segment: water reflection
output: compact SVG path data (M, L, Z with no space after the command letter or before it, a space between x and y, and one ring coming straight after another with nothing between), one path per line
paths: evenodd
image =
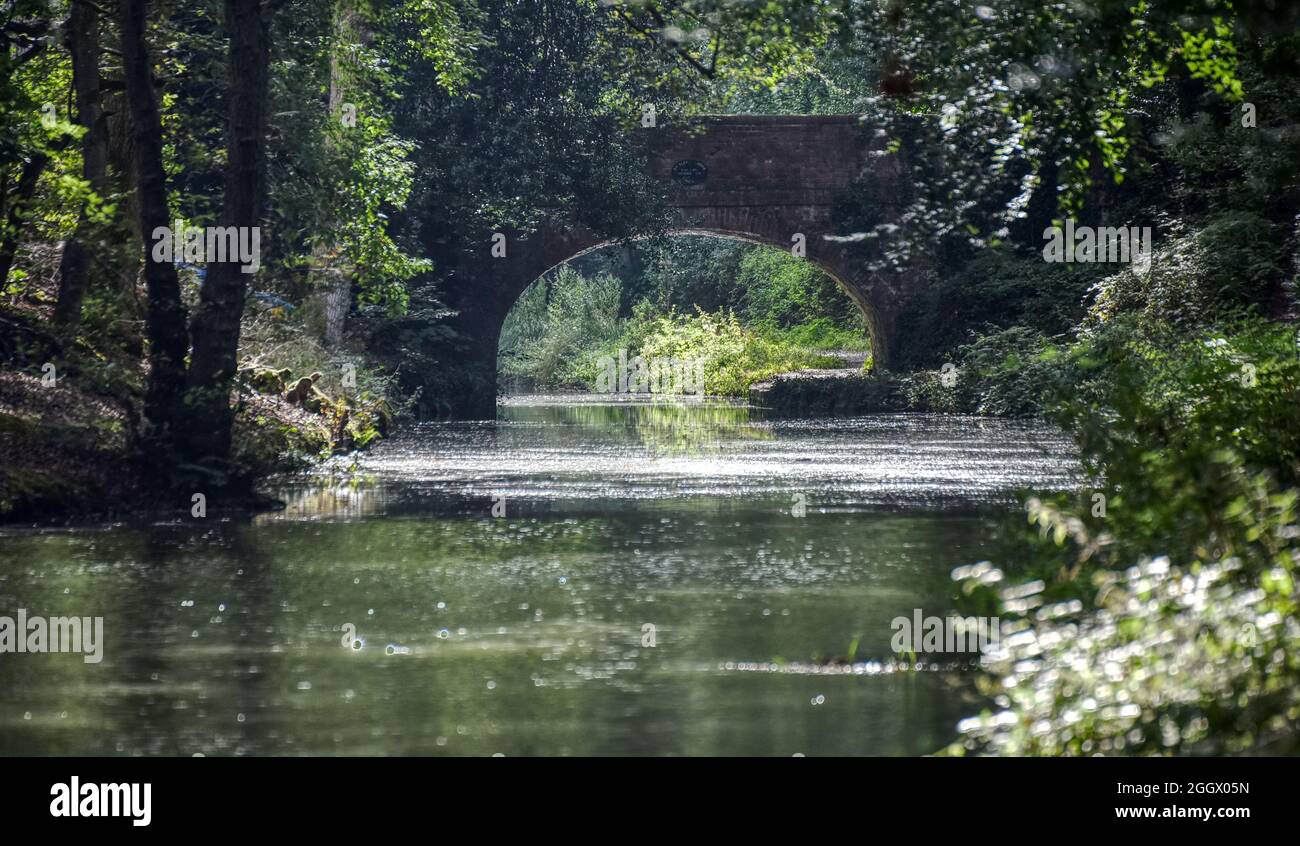
M600 509L600 502L622 508L626 499L658 501L689 496L779 500L787 505L795 492L824 507L971 505L1005 502L1019 486L1066 487L1079 481L1066 438L1032 422L935 415L889 415L809 421L762 422L751 419L748 406L711 400L672 404L659 399L587 397L527 397L507 401L497 424L429 424L360 458L359 474L348 474L344 487L324 486L352 507L359 505L358 478L373 478L393 493L391 482L399 481L427 507L429 494L449 496L444 505L470 499L469 511L476 511L494 495L512 495L529 504L566 501L565 508ZM371 508L400 507L400 502L371 497Z
M319 476L285 488L286 511L252 520L8 533L0 538L0 611L105 616L105 661L87 666L75 655L0 655L0 754L164 754L916 754L943 746L974 698L970 673L957 666L899 666L889 647L889 620L918 606L941 614L951 605L951 567L996 555L993 524L1016 485L1072 485L1074 467L1061 439L1026 424L910 416L773 424L751 421L746 408L709 402L673 406L545 397L509 402L498 424L453 424L418 428L362 457L358 474ZM363 641L361 650L343 646L349 630ZM807 500L803 517L791 506L797 493ZM647 623L654 626L654 647L643 645Z

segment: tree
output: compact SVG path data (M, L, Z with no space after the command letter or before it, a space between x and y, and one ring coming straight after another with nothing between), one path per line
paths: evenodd
M343 65L347 58L341 54L344 46L367 38L366 33L359 28L359 17L348 0L337 0L333 5L333 23L338 43L331 48L328 99L329 115L343 125L356 123L356 103L345 104L346 75ZM336 347L341 343L346 320L352 301L353 274L348 267L337 266L329 268L324 296L324 340L329 347ZM336 245L322 243L317 246L315 257L322 264L330 257L341 257ZM332 143L333 133L327 133L325 138L327 154L334 153L336 145Z
M147 295L146 330L150 370L145 405L146 425L144 459L155 477L169 478L175 453L175 440L181 421L181 400L185 385L185 360L188 346L185 319L176 267L169 261L153 261L148 253L148 239L160 232L170 232L171 224L163 159L162 128L145 31L147 0L118 0L123 74L133 136L137 182L137 202L140 230L145 239L144 273Z
M1243 96L1237 44L1248 41L1254 1L1216 7L1198 0L1135 4L1125 0L1056 5L1023 0L977 6L936 0L881 4L846 0L842 14L851 21L855 44L866 43L887 59L870 115L909 155L911 202L905 217L914 224L904 233L889 232L890 242L907 244L895 257L898 263L910 262L940 238L963 239L976 248L1019 236L1037 238L1045 217L1078 216L1086 206L1094 209L1138 165L1135 155L1166 110L1161 98L1172 88L1211 92L1227 105ZM1038 233L1021 222L1038 216ZM883 232L872 226L871 238Z
M101 103L99 70L100 54L98 7L92 3L75 0L71 3L67 42L72 58L74 87L78 122L85 131L81 143L83 177L97 196L104 196L107 188L108 149L107 129ZM90 255L87 245L91 229L84 207L79 216L76 232L65 242L60 269L60 284L57 304L54 314L56 322L66 326L75 325L78 321L89 278Z
M230 453L233 418L230 397L248 278L238 256L226 255L224 262L208 255L209 268L191 328L192 346L185 401L188 424L183 433L181 455L187 462L220 472ZM228 229L249 230L259 225L264 191L265 111L267 92L270 38L261 0L225 0L225 18L230 40L226 180L221 224Z

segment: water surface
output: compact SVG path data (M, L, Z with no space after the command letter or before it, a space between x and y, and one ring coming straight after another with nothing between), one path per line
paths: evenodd
M566 396L508 398L496 423L423 425L279 492L288 508L251 519L197 520L53 530L9 529L0 535L0 614L104 616L103 663L85 664L78 655L0 654L0 754L395 754L896 755L930 753L953 739L956 720L980 707L969 669L896 666L889 621L916 608L942 615L953 608L952 567L998 556L997 528L1021 487L1059 488L1076 483L1068 443L1036 423L906 414L819 421L763 422L744 406L715 401L674 404Z

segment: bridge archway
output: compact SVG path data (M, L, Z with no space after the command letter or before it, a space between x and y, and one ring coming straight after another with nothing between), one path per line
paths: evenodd
M834 208L850 189L865 193L886 221L896 215L904 170L898 156L879 151L880 140L854 115L840 116L725 116L700 119L679 128L665 127L642 129L649 176L663 186L671 219L665 231L672 234L702 235L760 244L788 251L800 241L806 258L839 284L860 308L871 338L873 358L879 368L889 366L893 325L909 291L910 281L897 276L884 277L870 272L871 247L844 237L833 219ZM456 330L470 344L465 367L478 370L477 383L492 388L454 402L456 416L474 419L495 418L497 354L501 329L507 314L527 288L548 271L579 256L618 242L579 227L551 227L525 234L506 232L466 253L456 271L462 281L447 299L457 314Z

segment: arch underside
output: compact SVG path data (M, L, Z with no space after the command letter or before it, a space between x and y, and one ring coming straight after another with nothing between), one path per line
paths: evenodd
M788 226L780 227L783 232L790 232L783 241L776 235L743 229L728 229L707 225L684 223L666 228L662 235L711 237L744 242L784 250L791 249L794 233L805 234L806 258L848 294L858 308L868 332L874 359L883 360L884 338L877 311L869 296L869 284L858 281L863 276L849 270L843 256L843 248L823 240L818 233L808 233ZM545 267L530 278L509 297L509 301L501 316L501 321L527 289L539 279L562 265L603 249L625 243L650 239L655 236L646 235L623 239L591 238L577 244L569 243L564 250L567 254L557 260L554 253L547 257ZM814 234L822 244L813 245Z

